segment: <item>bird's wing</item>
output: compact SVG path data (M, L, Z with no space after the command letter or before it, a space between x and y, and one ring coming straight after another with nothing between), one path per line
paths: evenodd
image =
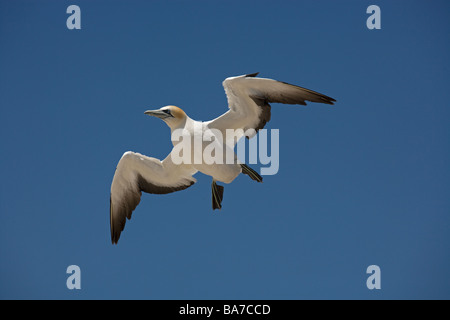
M227 129L243 129L244 132L250 129L254 129L253 134L249 133L245 135L250 138L259 130L262 129L271 117L271 107L269 103L278 103L306 105L306 101L322 103L333 105L335 100L327 96L305 88L282 82L270 79L256 77L258 73L235 77L231 77L224 80L223 84L227 97L230 110L221 116L211 121L208 126L221 131L224 135Z
M125 226L126 218L130 219L133 211L139 203L142 191L153 194L165 194L186 189L195 183L196 179L191 176L198 171L191 167L183 164L177 165L173 163L170 154L162 161L138 153L130 152L126 152L120 160L117 166L111 187L110 206L110 217L111 237L112 243L117 243L121 233Z

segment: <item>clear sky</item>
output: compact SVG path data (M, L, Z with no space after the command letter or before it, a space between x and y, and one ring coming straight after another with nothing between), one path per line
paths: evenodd
M1 132L0 235L0 298L82 299L387 299L450 298L450 178L449 1L49 1L0 1L0 128ZM227 111L226 98L221 84L226 77L256 72L260 75L313 89L337 99L335 107L318 104L303 106L272 105L272 119L267 128L280 130L280 172L258 184L243 175L226 187L222 211L211 211L210 177L197 173L198 183L185 191L162 196L145 194L116 247L110 244L109 223L109 191L115 168L123 152L130 150L163 159L171 150L169 129L162 121L147 116L142 112L171 104L180 106L195 120L209 120ZM66 267L77 264L81 269L81 290L66 289ZM81 30L66 29L67 9L72 3L81 7ZM381 30L368 30L366 7L376 3L381 9ZM366 268L372 264L381 267L381 290L368 290Z

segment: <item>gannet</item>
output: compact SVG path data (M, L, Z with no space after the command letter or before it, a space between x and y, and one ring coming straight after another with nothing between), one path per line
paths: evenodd
M110 202L110 222L111 240L113 244L117 244L126 222L126 218L130 219L133 211L139 203L142 191L151 194L165 194L186 189L194 184L197 180L192 176L199 171L212 177L212 209L221 209L224 188L216 182L229 184L241 173L248 175L252 179L258 182L262 182L262 177L255 171L235 158L233 163L210 164L202 163L187 163L175 164L171 155L174 149L170 153L165 159L161 160L130 151L124 153L116 168L111 187ZM236 137L235 144L242 135L250 138L255 135L258 130L262 129L271 118L271 107L269 103L276 103L306 105L306 101L328 104L333 105L336 100L325 95L305 88L283 82L265 78L257 78L258 73L226 78L222 83L227 97L229 110L222 115L210 121L204 122L193 120L179 107L169 105L156 110L146 110L144 114L162 119L169 127L172 134L179 128L194 136L194 127L203 132L214 129L226 136L226 129L241 129L242 134ZM177 143L172 141L174 148Z

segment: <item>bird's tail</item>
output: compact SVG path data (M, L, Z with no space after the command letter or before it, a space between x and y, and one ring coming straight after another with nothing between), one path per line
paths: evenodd
M242 173L247 175L253 180L259 182L263 182L263 178L254 170L245 164L241 164L242 172Z

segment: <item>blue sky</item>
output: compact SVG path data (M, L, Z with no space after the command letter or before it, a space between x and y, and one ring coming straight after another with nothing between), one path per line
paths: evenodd
M450 299L450 221L449 36L449 1L74 1L1 1L0 6L0 128L1 132L0 237L0 299L418 299ZM258 185L243 175L226 187L222 211L211 211L210 177L197 174L198 183L185 191L163 196L145 194L123 233L118 246L111 246L109 231L109 191L116 164L125 151L131 150L161 159L171 151L170 131L162 122L144 115L143 111L171 104L180 106L195 120L209 120L226 111L226 100L221 83L226 77L254 72L322 92L338 100L335 107L316 104L297 106L274 105L268 129L280 129L280 171ZM81 30L66 29L66 8L73 3L81 6ZM381 6L381 30L366 29L366 8L373 3ZM66 289L66 268L73 263L81 268L81 290ZM371 291L366 288L367 266L380 265L382 289Z

